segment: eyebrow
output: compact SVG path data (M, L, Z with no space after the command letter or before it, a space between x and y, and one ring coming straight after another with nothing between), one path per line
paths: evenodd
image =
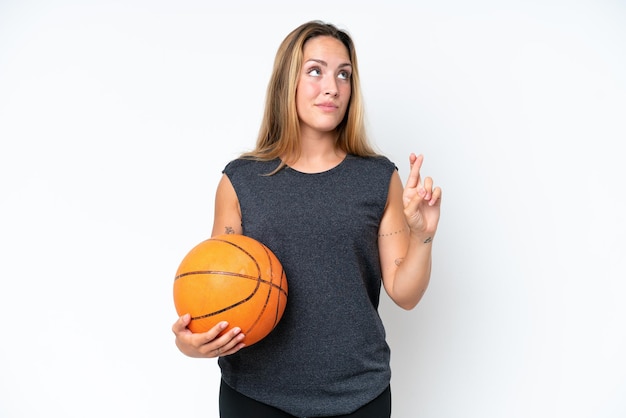
M310 58L312 59L308 59L305 63L311 62L311 61L327 67L328 65L329 64L325 61L320 59ZM347 62L339 65L338 68L350 67L353 65L349 62Z

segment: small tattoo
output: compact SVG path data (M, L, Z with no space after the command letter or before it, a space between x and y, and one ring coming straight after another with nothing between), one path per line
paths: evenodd
M396 267L397 266L398 266L402 263L404 259L403 258L399 258L395 260Z
M405 231L405 229L403 228L394 232L383 234L379 234L378 236L380 237L384 237L389 236L396 235Z
M426 244L432 242L432 237L428 237L424 242L424 244Z
M225 233L228 234L234 234L234 229L232 227L228 226L226 226L225 229Z

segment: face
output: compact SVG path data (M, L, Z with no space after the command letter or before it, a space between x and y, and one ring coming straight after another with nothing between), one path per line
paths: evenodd
M347 49L341 41L329 36L318 36L307 41L304 46L303 55L303 63L298 82L296 94L296 106L302 135L319 135L333 132L343 119L351 96L351 77L352 67Z

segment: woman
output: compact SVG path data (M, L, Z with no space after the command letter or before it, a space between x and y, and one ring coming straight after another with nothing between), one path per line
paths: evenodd
M297 28L286 37L278 50L268 90L264 117L255 149L226 165L216 193L213 235L226 233L245 234L265 243L280 259L289 281L289 300L282 320L267 338L245 349L244 336L238 327L218 337L227 324L221 323L206 333L194 334L187 329L189 315L182 316L173 326L178 348L190 357L217 357L222 373L220 408L221 417L389 417L391 412L389 351L378 309L381 284L394 302L404 309L413 309L422 297L430 278L432 242L439 222L441 191L429 177L421 179L422 156L409 155L410 174L404 188L394 163L374 152L366 138L356 53L350 36L332 25L313 20Z

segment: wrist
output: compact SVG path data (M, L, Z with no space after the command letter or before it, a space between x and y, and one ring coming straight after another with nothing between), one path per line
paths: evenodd
M410 234L411 240L415 242L415 243L424 244L431 244L434 239L434 233L430 233L422 231L416 232L418 231L411 230Z

